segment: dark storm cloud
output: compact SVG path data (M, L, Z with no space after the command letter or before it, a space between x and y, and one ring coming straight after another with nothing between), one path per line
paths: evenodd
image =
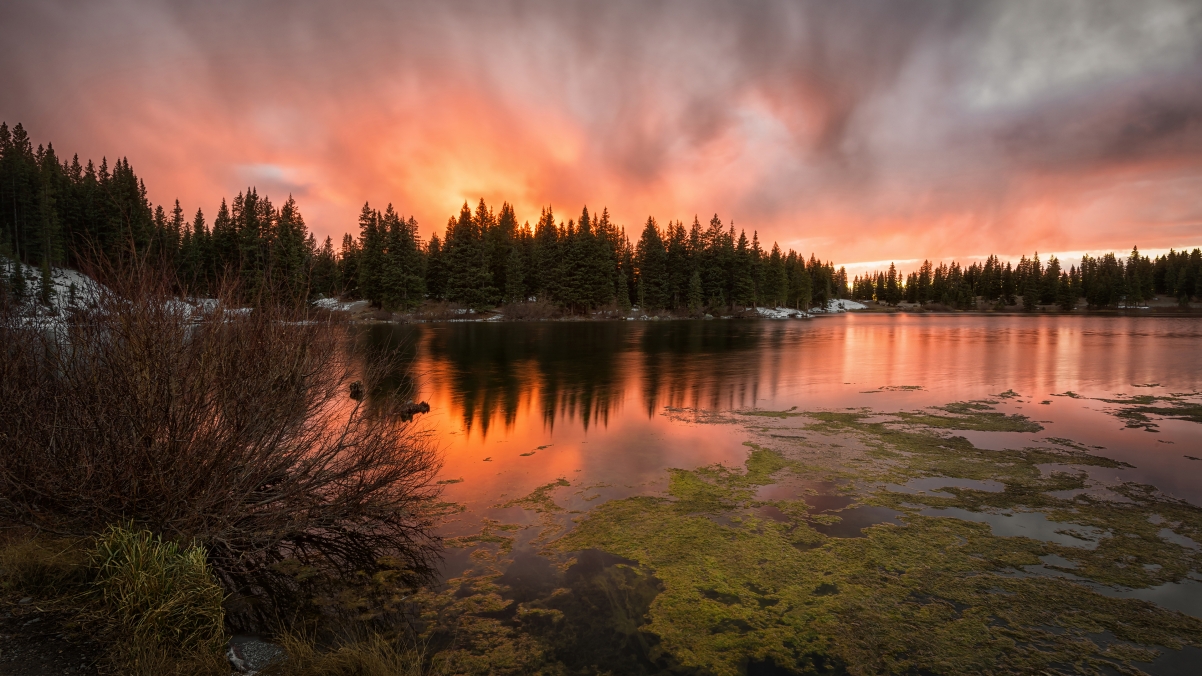
M25 121L38 136L94 154L130 153L146 174L155 199L228 191L270 166L266 181L304 191L309 213L350 224L364 198L406 201L426 224L440 223L452 201L477 194L502 195L523 205L605 203L630 224L654 210L664 219L720 211L781 240L825 244L829 255L881 257L898 249L949 246L1019 251L1047 237L1080 248L1111 245L1096 233L1120 232L1146 211L1139 200L1177 200L1158 222L1165 236L1193 233L1202 241L1199 202L1146 189L1147 181L1202 181L1202 3L1174 0L1137 3L1095 0L760 2L258 2L92 3L12 2L0 27L0 118ZM1109 186L1112 208L1090 210L1098 178L1116 172L1128 177ZM1154 239L1158 223L1139 224ZM1085 226L1085 213L1106 227Z

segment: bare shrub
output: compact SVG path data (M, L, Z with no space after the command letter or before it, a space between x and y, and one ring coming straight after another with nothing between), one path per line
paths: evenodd
M308 316L303 305L288 307L265 303L251 310L239 308L229 287L218 302L204 311L173 299L171 281L144 275L110 276L97 304L66 322L30 324L9 306L0 307L0 493L0 518L64 536L88 538L112 524L130 523L170 539L203 544L220 580L229 590L278 602L297 587L296 576L274 572L285 562L322 576L378 570L381 557L403 562L407 577L417 582L430 576L439 545L430 532L438 460L431 447L391 412L403 398L378 397L370 409L349 397L349 382L360 379L371 393L390 368L382 359L360 367L348 351L343 327Z

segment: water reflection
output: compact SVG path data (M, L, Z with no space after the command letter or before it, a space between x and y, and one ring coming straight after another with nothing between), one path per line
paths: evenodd
M426 326L423 346L428 360L421 365L427 369L433 384L449 388L452 405L458 410L467 431L478 425L482 437L487 435L491 421L499 418L508 429L513 426L524 403L534 402L546 428L552 431L557 419L578 420L585 430L593 423L607 424L611 411L621 403L623 391L620 361L626 350L624 327L608 323L588 324L555 323L551 324L459 324Z
M607 427L629 401L635 408L628 413L650 417L667 407L724 410L788 403L805 407L861 404L863 392L884 386L922 386L933 403L984 396L1009 389L1041 398L1068 390L1094 395L1134 391L1133 386L1155 383L1170 391L1195 391L1202 387L1202 374L1192 359L1202 335L1201 324L1193 319L1052 317L860 316L782 322L728 321L502 323L468 323L368 326L361 329L360 342L371 353L399 346L404 355L388 384L450 407L466 431L485 437L497 423L510 430L525 416L537 417L549 433L559 424ZM898 398L881 395L870 403L875 406Z

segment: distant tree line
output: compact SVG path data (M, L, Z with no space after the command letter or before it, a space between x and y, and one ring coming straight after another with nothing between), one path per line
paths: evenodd
M808 309L849 293L846 271L793 251L763 250L754 231L751 239L715 216L704 227L696 217L688 228L679 220L662 228L650 216L634 243L604 208L598 216L583 208L579 218L559 222L548 207L533 227L521 223L507 202L496 212L481 199L474 213L466 203L442 234L422 242L415 218L402 216L389 204L382 212L365 203L359 218L357 236L346 234L337 252L330 238L319 244L308 228L292 196L279 208L253 188L221 202L210 224L200 208L188 219L178 201L169 209L151 205L144 185L124 158L113 164L60 160L52 145L34 147L23 127L0 124L0 255L37 267L47 279L52 267L102 263L120 265L145 260L173 271L183 293L203 297L233 275L248 298L264 292L292 297L332 295L365 300L386 309L413 309L428 299L480 309L537 298L577 313L610 307L697 312L741 306L766 305ZM4 286L20 295L26 281L13 265Z
M923 304L932 303L963 309L976 308L979 299L994 305L1013 306L1021 302L1025 310L1032 311L1039 305L1056 305L1067 311L1075 308L1082 298L1092 309L1120 305L1137 305L1158 296L1175 297L1181 305L1187 305L1191 299L1202 297L1202 249L1190 252L1170 250L1167 254L1153 258L1140 254L1136 246L1125 259L1109 253L1099 257L1084 256L1080 265L1064 270L1054 255L1044 266L1037 253L1032 258L1022 257L1017 265L1002 264L996 255L988 257L985 262L962 266L956 262L936 266L925 260L918 270L902 276L892 263L886 272L870 273L853 278L851 293L855 300L871 300L894 305L904 301Z
M390 216L391 206L382 214L365 205L361 214L359 238L345 235L339 259L338 291L345 296L365 299L384 308L411 308L425 298L443 300L478 309L535 299L546 301L579 313L610 307L689 311L736 306L779 305L806 308L847 293L846 273L812 257L809 262L793 251L783 255L776 244L771 252L764 252L755 233L749 243L745 233L724 225L716 214L704 228L696 217L688 230L679 220L661 229L653 217L647 220L637 242L631 242L623 228L614 224L605 208L597 216L584 207L578 220L557 221L551 208L544 209L536 225L519 224L513 208L506 202L496 211L481 200L474 211L465 203L458 216L449 219L442 238L436 234L423 246L416 236L416 221Z

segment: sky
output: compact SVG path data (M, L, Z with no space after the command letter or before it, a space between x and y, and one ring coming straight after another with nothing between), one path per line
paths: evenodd
M463 202L513 203L521 220L536 221L544 205L564 219L605 207L634 236L647 218L706 222L713 214L771 242L856 268L879 262L1059 253L1202 246L1202 3L1195 0L963 0L595 1L288 2L7 0L0 25L0 120L23 123L36 142L52 141L61 156L129 158L156 203L203 209L211 220L221 199L253 186L279 204L293 194L310 228L321 236L353 232L364 201L417 217L424 236L439 231Z

